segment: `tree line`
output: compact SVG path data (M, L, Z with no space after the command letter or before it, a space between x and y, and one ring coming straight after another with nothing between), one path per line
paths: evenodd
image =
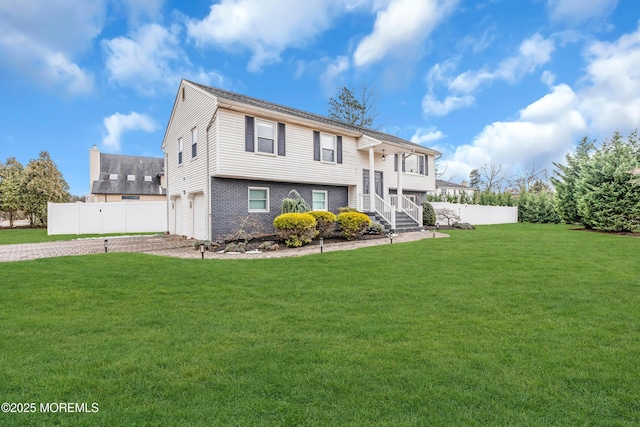
M15 219L27 217L31 226L43 226L47 224L47 202L61 203L69 202L71 198L68 185L47 151L41 151L38 158L30 160L25 168L15 157L9 157L5 163L0 162L0 211L9 221L12 228Z

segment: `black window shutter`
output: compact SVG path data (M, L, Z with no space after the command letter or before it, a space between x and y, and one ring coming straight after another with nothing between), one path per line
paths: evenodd
M425 166L424 168L425 163L425 161L424 163L425 157L421 155L420 155L418 159L419 159L419 173L422 175L426 174L425 173Z
M425 156L425 175L429 176L429 172L428 165L429 165L428 160L429 159L428 156Z
M402 172L405 172L406 171L405 166L405 155L406 154L402 153Z
M255 133L254 126L254 117L246 116L245 119L245 151L254 152L254 131Z
M394 171L397 172L398 170L398 154L396 154L398 153L394 154Z
M277 155L280 156L285 156L286 154L285 143L285 124L283 123L278 123L278 136Z
M317 131L313 131L313 149L314 161L320 161L320 133Z
M342 136L337 136L337 155L336 157L338 165L343 163L342 148Z

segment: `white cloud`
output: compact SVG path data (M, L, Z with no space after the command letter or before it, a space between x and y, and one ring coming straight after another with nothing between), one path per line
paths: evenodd
M549 39L544 39L538 32L531 37L523 41L519 47L518 53L500 62L496 70L492 71L483 70L473 71L467 71L460 74L451 80L448 85L449 89L457 93L470 94L479 88L482 84L498 79L504 80L512 84L518 82L524 76L533 72L540 66L545 64L550 61L551 55L555 50L555 45L553 41Z
M161 9L165 1L166 0L120 0L123 4L126 10L128 20L132 25L136 25L145 19L154 20L159 17Z
M72 0L36 0L25 2L18 0L5 0L0 5L0 54L3 59L0 63L0 67L6 67L32 79L43 86L61 88L72 95L90 92L93 87L93 78L90 72L81 68L72 58L90 48L92 40L101 32L105 15L105 1L79 2Z
M369 65L378 61L391 54L396 55L410 53L414 55L417 47L422 46L424 41L438 24L447 17L457 4L457 0L390 0L386 9L378 11L373 31L360 42L353 55L354 64L359 67Z
M411 142L423 145L429 144L438 140L442 139L445 135L441 131L434 127L430 127L426 128L418 128L414 134L411 138Z
M311 40L331 26L332 16L347 7L361 7L365 2L353 2L345 4L339 1L311 0L304 1L294 0L222 0L210 7L209 13L203 20L190 20L187 25L188 35L195 40L198 45L210 45L231 50L239 47L251 51L252 55L248 65L249 71L260 71L264 65L279 62L281 53L289 47L303 47Z
M215 71L206 71L201 68L195 69L180 46L180 28L176 25L166 28L158 24L150 24L143 26L130 37L121 36L110 40L103 40L102 44L107 54L106 66L110 81L124 87L131 87L144 94L153 95L158 89L162 92L174 90L182 77L195 79L204 84L224 85L224 77Z
M115 151L120 151L121 147L121 138L124 133L134 131L143 131L149 133L155 132L160 127L149 115L132 112L127 115L116 113L104 119L103 123L107 133L102 142L105 147Z
M552 20L557 21L562 21L574 24L578 24L589 20L593 18L604 18L617 6L617 0L548 0L547 4Z
M613 42L594 42L587 48L586 57L589 62L584 80L585 86L579 93L581 98L581 107L589 117L593 128L606 134L616 130L627 132L640 127L640 27L635 32L625 35Z
M535 164L543 167L550 166L550 161L561 161L565 153L571 149L577 137L587 131L587 123L579 109L579 101L577 96L569 86L562 84L553 87L551 92L520 111L518 120L507 122L495 122L485 127L481 133L475 137L472 144L459 146L443 163L447 165L448 173L466 177L471 170L486 164L502 165L507 175L511 174L521 168Z
M341 85L340 81L342 74L348 70L350 63L348 56L338 56L335 60L331 60L320 77L320 81L324 89L325 93L334 94L337 87Z
M425 95L422 101L422 110L425 115L438 116L444 116L455 110L467 107L473 104L475 99L472 95L466 95L461 97L451 96L447 96L444 101L439 101L433 94L429 93Z

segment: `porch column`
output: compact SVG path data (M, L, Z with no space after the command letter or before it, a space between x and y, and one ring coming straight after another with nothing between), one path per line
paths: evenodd
M375 169L374 156L375 156L373 147L369 147L369 211L374 213L375 209L374 200L373 194L375 194Z
M403 170L404 152L400 152L402 153L398 153L398 161L397 184L397 192L396 211L400 212L402 209L403 185Z

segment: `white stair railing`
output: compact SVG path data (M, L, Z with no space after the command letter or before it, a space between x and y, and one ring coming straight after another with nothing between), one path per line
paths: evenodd
M421 205L418 205L404 195L402 197L402 204L401 208L403 212L404 212L415 221L418 223L419 227L423 227L423 209Z
M376 194L372 195L374 206L375 212L379 214L384 220L390 224L392 230L395 230L396 226L395 214L395 210L393 206Z

